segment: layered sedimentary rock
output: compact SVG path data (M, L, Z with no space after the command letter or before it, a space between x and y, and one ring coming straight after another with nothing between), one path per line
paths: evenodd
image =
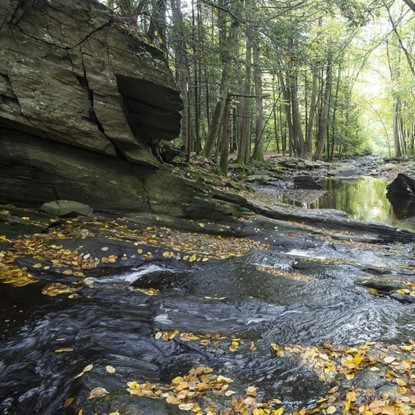
M230 212L229 206L219 205L211 199L210 194L192 183L176 177L154 157L151 150L162 140L170 140L178 136L180 129L180 111L182 104L172 76L162 51L142 40L137 32L101 4L92 0L81 0L70 2L63 0L1 0L0 8L0 202L14 202L38 204L56 199L70 199L89 204L95 209L108 210L152 211L187 216L207 213Z

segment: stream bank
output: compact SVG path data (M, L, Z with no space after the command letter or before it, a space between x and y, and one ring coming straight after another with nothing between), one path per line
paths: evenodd
M59 218L34 210L5 206L0 209L0 262L2 313L0 342L1 350L0 408L6 414L181 414L271 414L294 413L303 415L315 413L405 413L414 409L412 366L415 358L415 325L413 321L415 292L413 249L414 233L386 226L351 221L341 213L322 211L313 212L289 206L278 208L260 197L247 199L216 189L217 197L243 201L246 214L238 221L221 222L188 220L148 214L128 214Z

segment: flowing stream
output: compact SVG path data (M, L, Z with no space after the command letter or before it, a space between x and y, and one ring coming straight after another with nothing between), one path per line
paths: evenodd
M379 256L370 251L346 248L322 241L307 241L301 237L293 242L294 248L252 252L243 258L216 262L198 267L169 268L162 264L149 264L128 272L91 280L94 284L81 291L78 298L72 300L62 296L52 298L41 295L36 286L17 288L0 284L1 311L0 332L0 412L6 414L61 414L64 400L97 386L124 391L128 381L134 380L164 383L198 365L206 365L218 370L223 370L236 381L235 387L241 390L249 385L256 385L265 398L280 398L288 409L296 409L319 397L327 388L314 374L299 366L291 359L277 357L271 347L272 343L309 345L330 342L341 345L354 345L368 340L401 341L415 336L415 305L400 303L391 299L373 296L358 283L367 273L359 265L400 269L400 259L386 254ZM226 338L224 347L202 346L197 342L164 341L155 339L155 332L174 330L199 334L221 332ZM227 345L232 337L242 339L245 346L234 352L229 351ZM75 377L88 364L95 365L87 380ZM147 296L135 288L160 288L159 295ZM282 272L280 277L259 269L259 265L273 268ZM147 411L152 414L177 413L167 408ZM103 369L107 364L116 368L116 374L109 376ZM328 266L325 262L328 258L340 261L336 266ZM256 351L248 350L247 344L255 343ZM290 272L295 272L298 278L290 278ZM56 352L68 348L74 351ZM65 413L72 413L68 407Z
M63 404L69 397L86 396L96 386L105 387L109 391L124 394L129 381L149 382L163 384L199 365L205 365L234 379L233 390L242 391L248 386L255 385L263 399L280 399L288 411L304 407L324 394L328 388L316 375L287 357L278 357L271 347L273 343L282 344L315 345L325 343L350 346L369 341L397 343L415 337L415 305L372 295L362 284L363 280L379 274L377 270L387 270L387 278L415 282L413 271L415 264L409 251L397 256L392 252L344 245L312 236L304 231L290 231L288 224L269 230L267 241L272 242L270 251L253 251L244 257L193 265L180 262L152 262L131 270L89 279L89 285L74 299L66 296L48 297L41 294L42 285L57 276L45 274L42 282L20 288L0 283L0 413L7 415L41 414L45 415L72 414L71 405L63 410ZM406 218L398 219L385 195L385 182L366 178L352 183L327 181L327 194L309 208L334 208L344 210L357 219L378 220L396 224ZM156 333L175 330L200 336L220 332L220 344L180 341L179 337L167 341L156 338ZM128 409L121 414L178 414L176 407L167 405L160 407L151 399L143 413ZM132 407L144 407L142 398L132 397ZM232 351L228 349L232 339L239 339L240 347ZM76 377L90 363L94 367L88 374ZM158 295L149 296L141 290L159 289ZM111 376L104 370L108 364L117 370ZM62 284L69 277L60 276ZM95 413L86 409L84 414Z

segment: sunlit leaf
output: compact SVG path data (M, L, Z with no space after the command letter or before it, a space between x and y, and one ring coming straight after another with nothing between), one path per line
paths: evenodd
M183 410L184 411L189 411L193 409L195 405L194 403L189 403L185 404L183 403L178 405L179 409Z
M171 404L178 405L182 403L181 400L174 396L171 395L166 399L167 403Z
M60 349L56 349L55 352L56 353L72 352L73 350L73 348L58 348Z
M91 399L104 397L106 395L110 393L104 388L102 387L95 387L90 393L87 399Z
M108 364L105 368L108 373L112 374L116 372L116 370L113 366L109 365Z

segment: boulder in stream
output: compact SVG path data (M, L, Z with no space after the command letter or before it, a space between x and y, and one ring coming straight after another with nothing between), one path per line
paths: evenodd
M304 176L298 176L294 177L294 188L297 189L323 190L323 186L318 183L315 179L310 176L306 175L302 175Z
M391 197L395 197L406 198L415 196L415 180L406 175L400 172L395 179L387 186L387 194L388 198Z

